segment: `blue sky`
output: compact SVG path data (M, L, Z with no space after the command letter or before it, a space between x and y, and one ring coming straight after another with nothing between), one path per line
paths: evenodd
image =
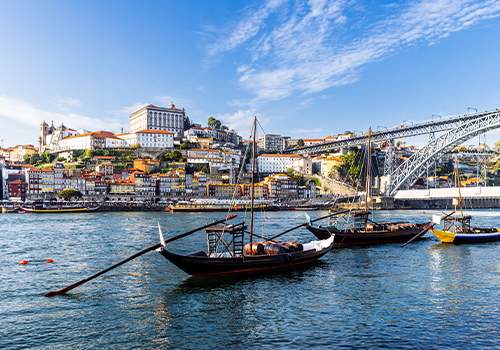
M464 115L470 106L482 111L500 108L500 1L437 0L433 1L330 1L326 0L214 1L56 1L0 0L0 139L6 139L4 147L37 142L39 124L44 120L76 129L119 131L128 129L128 115L147 104L166 106L172 101L178 108L184 108L192 121L206 125L208 117L214 116L247 139L253 115L257 116L266 133L274 133L297 138L322 138L349 130L362 131L389 128L407 121L415 123L431 120L433 114L444 117ZM486 137L491 145L500 139L500 133L493 132Z

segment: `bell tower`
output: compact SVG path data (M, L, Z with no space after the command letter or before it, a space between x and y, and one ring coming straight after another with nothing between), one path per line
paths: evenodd
M40 128L39 147L39 152L42 153L45 147L46 137L48 134L48 125L44 120L42 124L40 124Z

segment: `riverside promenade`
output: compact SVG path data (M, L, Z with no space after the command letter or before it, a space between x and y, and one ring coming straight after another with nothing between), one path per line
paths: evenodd
M394 197L394 200L406 206L416 209L442 209L454 207L453 199L459 199L459 190L457 186L450 188L436 188L412 190L402 190L397 192ZM460 193L462 198L462 202L465 207L470 208L479 209L500 208L500 187L496 186L488 187L464 187L460 188Z

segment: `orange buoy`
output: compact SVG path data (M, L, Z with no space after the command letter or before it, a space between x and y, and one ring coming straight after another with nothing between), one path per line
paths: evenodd
M31 261L29 260L23 260L23 261L19 263L22 265L26 264Z
M45 261L48 263L53 263L54 262L53 259L44 259L43 258L42 263Z

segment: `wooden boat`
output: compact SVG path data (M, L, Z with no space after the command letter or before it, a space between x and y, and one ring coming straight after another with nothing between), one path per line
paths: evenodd
M443 243L451 243L456 244L473 243L492 242L500 240L500 229L496 228L483 228L471 227L470 224L471 216L461 216L459 217L453 217L443 218L443 230L438 230L431 227L431 232Z
M323 227L315 227L309 224L305 227L319 239L325 239L334 233L335 237L335 246L358 245L365 245L391 243L405 242L412 238L424 229L427 223L420 224L416 224L401 222L388 222L376 223L368 219L370 212L366 211L352 211L352 212L339 216L334 223ZM339 229L341 220L343 228Z
M329 235L327 239L312 242L302 245L295 242L279 242L274 239L290 230L286 231L267 240L255 234L253 228L254 196L255 145L256 121L254 117L253 135L252 172L250 214L249 243L244 246L244 237L246 230L245 223L230 225L226 223L206 229L208 246L208 252L200 251L185 255L175 254L168 250L160 228L159 230L161 245L157 250L163 256L188 274L195 276L206 276L236 274L240 275L289 270L312 264L332 249L334 241L334 235ZM261 242L253 242L253 236L260 238Z
M229 210L234 211L250 211L250 204L238 204L236 208L232 204L212 203L178 203L169 206L166 210L172 212L228 212ZM279 211L280 207L272 205L268 203L254 203L254 209L258 211Z
M365 210L351 211L337 215L332 224L331 217L327 226L323 227L314 227L306 213L308 223L305 227L319 239L325 239L335 233L335 246L380 244L405 242L420 234L424 234L430 226L429 223L417 224L405 222L386 222L378 223L369 219L370 212L367 203L369 202L370 182L371 133L370 128L368 141L366 186L365 197Z
M463 213L460 186L461 188L458 165L458 160L456 160L456 168L458 192L459 197L458 202L460 206L460 216L451 216L453 213L442 218L438 218L433 220L437 225L442 219L443 225L443 230L438 230L431 227L431 232L443 243L451 243L456 244L473 243L492 242L500 240L500 229L496 228L485 228L471 227L470 223L471 219L471 216L464 216Z
M334 240L334 236L330 236L327 240L313 241L303 245L303 250L292 252L290 251L274 255L266 254L249 254L239 251L229 251L221 253L211 253L209 256L206 252L201 251L185 255L181 255L173 253L168 250L163 246L158 249L161 254L175 265L188 274L196 276L240 274L250 274L291 270L314 263L320 258L331 250Z
M318 207L290 207L289 209L297 211L314 211L319 210L322 208Z
M95 207L75 206L34 206L33 208L23 207L19 207L23 212L30 213L44 214L51 213L65 213L88 212L93 212L99 210L100 206Z
M18 207L8 206L2 206L1 209L1 213L15 213L19 212L19 208Z

